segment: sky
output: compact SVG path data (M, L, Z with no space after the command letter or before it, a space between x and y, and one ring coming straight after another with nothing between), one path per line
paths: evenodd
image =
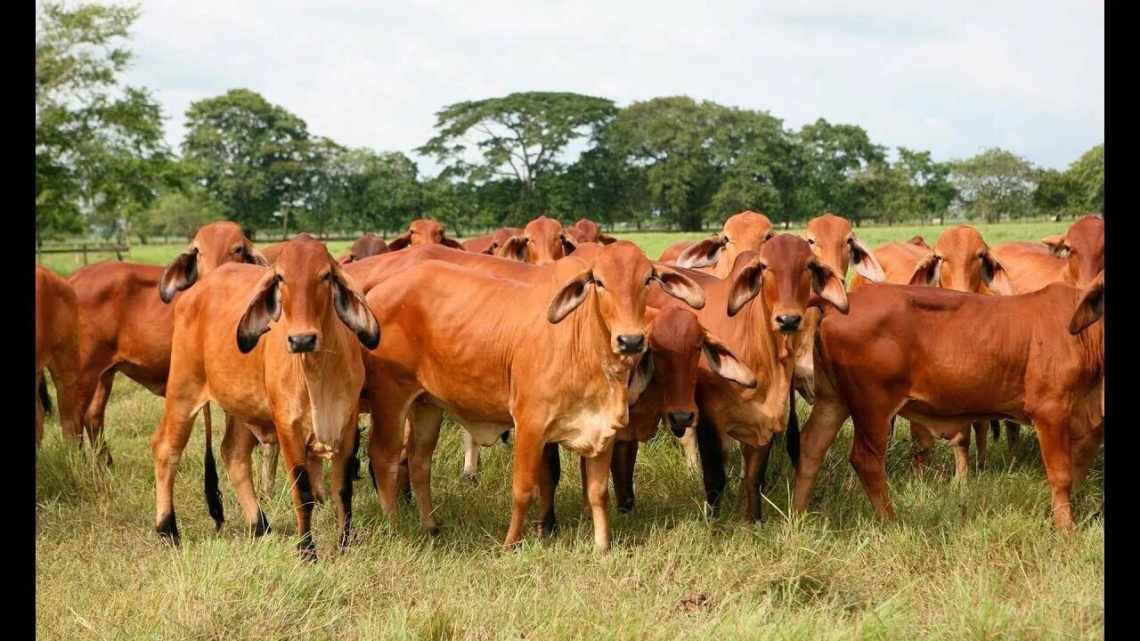
M135 56L125 82L148 88L164 109L168 142L177 150L184 135L184 113L191 102L246 87L305 119L312 134L330 137L344 146L408 152L428 176L438 172L436 163L411 152L432 137L436 111L451 103L499 96L518 91L569 91L614 99L619 107L658 96L685 95L730 106L766 110L794 129L819 118L863 126L878 145L930 150L937 161L966 158L994 145L1014 152L1040 166L1062 169L1104 138L1104 2L811 2L809 7L789 2L730 1L715 4L578 0L571 2L369 2L273 0L142 0L142 18L133 26L130 47Z

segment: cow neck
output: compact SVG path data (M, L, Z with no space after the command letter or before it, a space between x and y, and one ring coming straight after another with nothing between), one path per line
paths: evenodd
M743 351L743 357L758 379L758 384L765 386L765 404L787 401L789 388L793 375L795 359L794 346L787 337L777 335L770 327L771 312L761 292L737 314L738 321L730 324L734 351L737 345L742 346L738 358ZM781 342L785 343L781 350Z
M355 371L348 360L353 352L350 342L355 339L341 324L331 304L321 323L321 344L315 352L298 355L291 354L291 361L299 364L303 406L307 408L307 416L311 429L312 444L318 447L317 455L331 455L337 448L342 430L351 413L355 412L355 405L361 390L352 390ZM321 452L325 445L331 449Z

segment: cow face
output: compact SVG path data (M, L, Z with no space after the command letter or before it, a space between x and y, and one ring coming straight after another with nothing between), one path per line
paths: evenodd
M388 246L382 238L371 233L367 233L353 243L348 254L341 262L346 263L353 262L368 257L388 252Z
M847 298L842 277L816 257L807 242L798 236L781 234L766 242L760 252L747 252L741 255L733 268L728 303L728 316L734 316L747 303L761 293L772 331L789 334L801 330L806 308L810 305L828 302L845 314L847 310Z
M980 293L993 293L1009 295L1014 293L1012 285L1002 265L990 251L979 232L975 228L968 226L958 226L947 230L941 234L936 243L934 253L940 262L938 282L942 288L958 291Z
M497 256L537 265L543 265L551 263L574 251L576 244L564 231L559 221L542 216L531 221L520 234L511 237L493 252Z
M679 267L695 268L718 265L717 274L721 278L727 275L740 253L744 251L759 251L765 242L773 237L772 225L770 220L762 214L750 211L746 211L732 216L725 222L722 232L717 236L695 244L684 251L676 261Z
M831 268L841 276L845 276L849 265L853 264L857 273L872 282L882 282L885 278L884 270L870 250L858 240L848 220L830 213L826 213L809 221L804 236L819 260Z
M159 287L160 297L164 303L169 303L178 291L189 288L197 279L223 264L230 262L241 262L266 266L268 262L262 254L257 251L246 237L238 224L230 221L218 221L206 225L199 229L189 247L177 257L165 270L160 280Z
M277 259L255 286L255 292L238 324L237 335L239 349L243 354L251 351L273 322L282 322L286 329L286 348L290 353L303 354L319 350L325 338L322 334L330 315L335 313L339 320L352 330L367 349L378 346L380 333L378 324L360 292L332 258L322 243L306 239L295 239L284 243Z
M600 249L592 262L590 268L578 274L557 292L548 310L548 322L557 323L584 302L593 290L596 300L595 308L600 321L608 332L613 353L633 359L640 356L647 348L645 313L646 301L650 286L655 280L665 292L697 309L704 306L703 290L689 278L667 268L655 267L638 247L626 241L619 241Z
M1046 237L1042 240L1050 249L1052 253L1068 260L1068 277L1070 282L1079 287L1088 287L1104 267L1104 220L1097 215L1088 215L1075 222L1063 235Z
M577 221L573 227L568 230L570 239L578 243L593 242L605 245L615 242L617 239L601 232L599 225L595 222L586 218L582 218Z
M395 251L410 246L429 244L440 244L461 250L463 246L456 241L447 237L445 227L437 221L429 219L417 219L410 224L407 232L394 240L388 246L390 250Z

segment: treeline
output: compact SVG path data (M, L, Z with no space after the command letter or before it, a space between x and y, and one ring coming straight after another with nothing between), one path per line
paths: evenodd
M138 8L93 4L70 7L48 2L37 9L37 223L41 235L90 232L187 235L207 220L225 216L253 231L401 230L410 219L432 215L460 235L465 229L520 225L540 213L570 221L585 216L607 223L694 230L745 209L763 211L776 221L801 221L830 210L860 222L924 221L945 216L992 221L1036 215L1066 215L1103 210L1104 145L1095 146L1062 171L1038 168L1010 151L993 148L965 160L938 162L927 151L897 148L894 153L872 141L862 127L819 120L794 130L766 111L735 108L681 96L655 98L622 107L605 98L558 92L527 92L445 106L436 113L435 136L413 152L434 159L443 171L429 178L405 152L349 148L309 131L305 120L250 90L239 89L192 103L187 112L187 134L177 154L163 142L161 110L145 89L119 86L131 52L111 45L124 39Z

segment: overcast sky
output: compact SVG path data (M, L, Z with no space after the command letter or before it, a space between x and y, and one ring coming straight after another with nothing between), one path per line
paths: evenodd
M130 45L136 55L126 81L149 88L165 109L168 142L177 149L183 138L184 113L190 102L244 86L304 118L313 134L327 136L346 146L409 152L431 137L434 113L446 104L528 90L569 91L611 98L621 106L651 97L683 94L732 106L767 110L794 129L821 116L833 122L862 125L878 144L931 150L938 161L966 157L992 146L1007 148L1042 166L1062 168L1104 137L1104 10L1102 2L811 2L811 9L745 0L716 4L577 0L569 2L395 2L203 0L145 0ZM436 174L436 164L414 155L423 173Z

